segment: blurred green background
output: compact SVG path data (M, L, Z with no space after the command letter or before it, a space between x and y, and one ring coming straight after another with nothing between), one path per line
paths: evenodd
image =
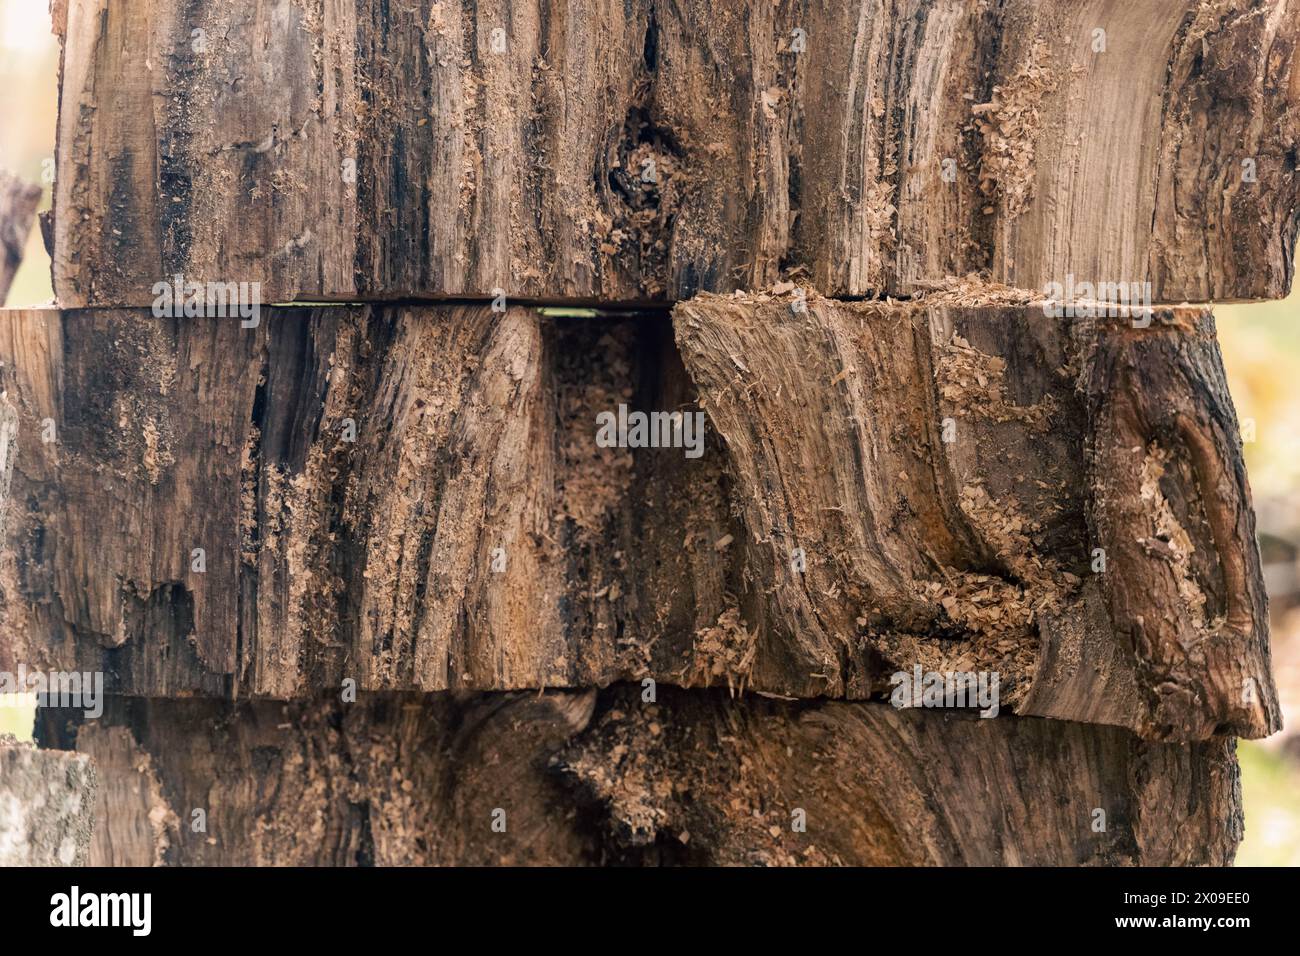
M1246 305L1223 305L1215 308L1220 344L1237 413L1245 432L1253 419L1256 440L1244 446L1258 520L1258 530L1270 600L1271 642L1275 677L1281 698L1285 730L1268 740L1239 742L1246 834L1236 860L1239 865L1300 866L1300 726L1300 538L1300 283L1295 283L1291 295L1283 301Z
M1293 729L1300 719L1300 440L1300 294L1294 293L1284 301L1250 305L1219 306L1216 310L1221 345L1239 418L1254 421L1256 439L1245 446L1270 591L1274 663L1288 729L1266 741L1239 743L1247 834L1236 861L1240 864L1300 866L1300 734ZM47 0L0 0L0 141L0 166L40 184L55 141L57 46L50 32ZM52 300L48 260L37 229L33 229L8 304L12 306L48 303ZM30 737L32 713L30 700L22 708L0 707L0 731ZM49 183L47 187L42 209L49 208Z

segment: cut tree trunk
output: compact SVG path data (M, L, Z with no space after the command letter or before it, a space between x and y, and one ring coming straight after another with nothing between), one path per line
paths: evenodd
M911 292L974 270L1028 290L1053 282L1149 282L1155 303L1281 296L1291 281L1300 143L1300 7L1295 0L1148 0L1138 5L1099 0L938 0L750 3L746 0L476 0L457 5L419 0L247 7L203 0L188 3L64 0L55 26L63 37L54 264L56 296L64 307L150 305L153 284L180 272L189 280L262 282L263 301L420 295L665 300L763 286L790 274L833 296Z
M365 695L355 704L120 700L98 721L66 723L51 715L42 731L47 740L93 756L104 779L106 829L98 831L90 860L94 864L261 865L699 864L1020 865L1221 865L1229 863L1242 834L1239 784L1232 742L1223 739L1190 745L1149 743L1123 730L1030 718L979 719L866 703L792 703L665 689L656 703L646 703L641 687L617 686L604 691L471 695Z
M55 31L63 38L52 255L57 309L0 312L0 667L102 672L109 697L102 720L43 710L38 738L94 758L102 774L91 861L106 864L1228 864L1243 833L1234 737L1263 737L1281 726L1249 488L1208 302L1281 296L1289 289L1300 199L1300 0L920 0L750 4L739 0L400 0L249 5L55 0ZM937 675L977 675L999 695L976 706L902 692ZM246 321L202 306L181 318L159 299L174 283L259 307ZM648 432L640 443L628 413L653 413Z
M802 698L881 695L896 671L998 671L1004 704L1019 713L1125 726L1153 740L1266 735L1279 727L1260 568L1236 424L1206 311L1160 310L1143 329L1124 319L1050 319L1019 294L978 288L895 305L769 296L692 299L675 310L680 359L664 320L555 319L529 309L367 307L269 311L255 329L234 320L155 319L146 312L9 312L0 326L0 354L21 419L0 618L14 637L14 658L67 669L107 671L110 692L161 697L190 693L287 698L356 683L362 690L576 688L647 678L688 687L718 684ZM699 459L678 448L597 448L596 414L619 405L693 413L697 391L708 416Z

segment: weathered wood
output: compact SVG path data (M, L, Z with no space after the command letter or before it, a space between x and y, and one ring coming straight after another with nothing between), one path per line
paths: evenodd
M505 695L382 695L351 704L323 702L112 701L103 720L68 726L47 714L45 737L94 756L111 788L133 785L140 794L114 803L91 856L94 863L378 865L543 863L547 864L1182 865L1230 863L1242 831L1234 744L1222 740L1189 745L1152 744L1118 729L1023 718L983 720L869 703L794 704L663 689L657 703L643 703L641 687L619 686L600 692ZM793 829L799 809L807 830ZM492 829L497 810L506 830Z
M546 766L547 759L590 720L596 692L470 696L458 695L362 697L359 704L302 701L290 703L111 699L103 719L70 726L56 713L45 711L41 734L48 740L64 740L95 759L105 783L100 825L90 858L93 865L395 865L578 864L596 862L597 841L574 825L575 807L567 805ZM506 832L493 833L492 814L498 807L505 810Z
M676 300L701 292L765 287L785 275L836 296L910 292L973 270L1033 291L1050 282L1149 282L1155 303L1282 296L1290 285L1297 205L1300 98L1296 0L1158 0L1126 5L1103 0L927 0L752 4L738 0L554 0L256 5L70 0L55 16L63 37L54 262L56 296L65 307L150 305L153 284L179 272L192 281L261 281L263 300L427 295Z
M25 182L6 170L0 169L0 306L4 305L13 280L23 257L28 235L35 219L42 192L39 186Z
M873 675L863 663L873 652L901 670L993 670L1002 674L1004 698L1017 712L1124 725L1155 739L1201 739L1218 732L1261 737L1281 726L1269 657L1265 598L1238 430L1208 311L1179 308L1131 318L1049 318L1020 293L978 287L899 306L784 297L703 297L677 306L674 323L685 366L724 445L738 508L751 539L749 574L764 585L741 613L761 634L753 685L800 695L860 696ZM763 641L782 633L789 663ZM1003 306L967 306L1001 298Z
M885 704L833 702L797 704L681 692L666 694L656 712L640 704L637 694L624 691L594 727L562 755L562 764L583 792L596 796L619 845L698 864L1015 865L1227 865L1243 833L1234 742L1221 740L1185 745L1149 743L1115 728L1015 717L982 720L970 715L896 709ZM792 832L793 810L806 810L807 834Z
M686 681L711 672L695 651L696 630L715 624L742 583L739 565L716 543L741 531L728 517L721 457L686 458L681 448L643 454L595 445L595 415L622 402L650 409L690 409L687 382L673 351L668 322L554 320L518 307L500 316L485 308L269 310L255 330L235 320L158 320L144 312L0 313L0 370L20 412L18 461L6 547L0 548L0 659L107 672L110 692L164 696L193 693L289 697L355 680L365 689L498 689L596 685L653 672ZM195 548L204 549L204 572L194 572Z
M0 736L0 866L83 866L90 856L91 838L96 819L97 775L93 760L85 754L36 749L32 744L18 742L11 737Z
M14 464L17 452L18 417L16 411L0 389L0 541L4 540L6 515L8 507Z
M0 316L0 371L21 417L7 546L0 550L0 659L106 673L110 693L291 698L355 681L363 690L581 688L646 677L686 687L720 685L792 696L865 698L889 692L896 671L997 671L1003 708L1021 713L1124 726L1152 739L1197 740L1216 734L1265 735L1279 726L1258 557L1235 420L1207 312L1163 309L1144 330L1119 319L1050 319L1023 294L979 288L903 303L844 303L787 296L701 297L676 309L677 355L665 318L560 320L526 309L365 307L266 311L257 329L229 320L156 319L144 312L9 312ZM679 448L598 448L596 415L617 408L692 412L697 390L709 419L700 459Z

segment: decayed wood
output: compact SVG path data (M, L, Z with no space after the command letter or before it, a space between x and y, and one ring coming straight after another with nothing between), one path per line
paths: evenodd
M1262 737L1281 726L1270 666L1264 591L1238 431L1208 311L1181 308L1133 318L1050 318L1018 292L976 289L903 305L706 296L676 307L675 324L683 361L724 444L737 502L754 545L748 552L762 600L742 613L765 634L781 633L803 661L822 661L819 681L795 688L789 678L809 668L788 667L786 692L839 694L863 681L864 647L904 670L919 661L929 670L997 670L1017 712L1124 725L1155 739L1200 739L1219 732ZM753 683L765 687L775 659L760 646ZM1006 299L1004 306L964 306L971 299Z
M0 169L0 307L6 301L11 284L21 262L29 232L36 214L42 192L39 186L27 183L5 170ZM17 451L17 414L0 384L0 541L4 540L5 522L14 462Z
M1050 282L1150 282L1154 302L1281 296L1289 286L1295 228L1300 102L1296 0L1160 0L1128 5L1099 0L781 2L755 5L739 0L541 0L452 4L407 0L246 8L228 4L70 0L55 19L63 37L54 262L56 295L63 305L150 305L153 284L178 272L195 281L262 281L264 301L409 294L664 299L767 285L786 275L835 296L922 290L950 275L986 270L994 280L1037 291Z
M653 672L686 682L712 673L711 650L695 651L696 630L715 624L742 583L739 564L718 542L740 534L728 515L720 456L687 459L680 448L640 454L595 445L595 415L624 401L638 408L690 410L688 390L666 320L576 323L520 308L498 315L485 308L269 310L255 330L237 321L155 319L146 312L0 313L0 370L20 412L19 447L7 541L0 551L0 659L107 672L110 692L165 696L193 693L287 697L356 680L362 688L483 689L594 685ZM204 572L194 571L194 549L204 549Z
M596 796L620 845L659 850L669 859L705 864L1010 865L1227 865L1243 835L1234 742L1220 740L1187 745L1149 743L1116 728L1014 717L991 719L896 708L880 703L823 702L804 705L683 692L665 694L657 711L644 707L635 693L623 692L595 726L561 756L562 766L586 793ZM807 834L792 831L795 809L806 811Z
M1209 311L1176 302L1279 297L1290 285L1300 191L1300 0L930 0L744 3L739 0L396 0L264 5L60 0L51 9L63 45L52 261L60 310L0 312L0 666L105 672L109 700L102 720L41 709L38 738L81 755L0 746L0 861L124 864L1230 864L1243 828L1233 740L1280 726L1249 488ZM264 308L257 320L155 317L157 282L260 283L260 302L325 299L358 304ZM1001 712L898 710L886 703L899 671L996 674ZM620 408L708 418L703 449L602 447L597 416ZM1133 289L1155 314L1049 318L1038 296L1074 299ZM578 319L521 305L529 299L640 307ZM0 241L11 242L0 180Z
M46 711L42 734L48 741L63 740L95 758L104 782L99 828L90 858L93 865L466 865L575 864L598 862L596 839L575 825L576 808L561 795L545 764L591 717L595 691L572 694L363 696L356 704L302 701L291 703L112 699L103 719L70 726ZM493 811L504 810L505 832L493 831Z
M231 320L171 320L139 312L7 312L0 320L0 371L20 413L18 461L0 577L0 659L107 672L109 692L155 696L198 694L287 698L356 682L362 690L579 688L647 677L685 687L720 685L792 696L863 698L889 692L896 671L996 671L1008 711L1126 727L1154 740L1266 735L1279 726L1258 557L1237 431L1208 312L1159 310L1145 330L1124 319L1050 319L1023 294L982 288L903 303L838 303L814 296L700 297L676 309L677 353L664 318L575 320L475 307L269 310L255 329ZM597 448L596 414L618 407L692 411L697 391L709 418L703 457L689 460L680 448Z
M16 742L12 737L0 736L0 866L83 866L89 858L92 833L96 822L97 774L92 758L84 754L36 749L32 744Z
M14 277L22 260L28 235L35 218L42 192L39 186L25 182L6 170L0 169L0 307L4 304Z
M0 541L4 540L6 515L10 493L14 463L17 452L18 417L16 411L0 389Z
M873 703L794 704L662 688L657 703L645 703L641 687L619 686L600 692L499 695L363 695L357 704L318 702L113 701L103 720L68 726L47 715L46 738L94 756L110 794L126 794L104 808L92 863L383 865L532 863L904 865L1228 864L1242 835L1236 762L1230 740L1183 745L1145 743L1124 730L1026 718L970 719Z

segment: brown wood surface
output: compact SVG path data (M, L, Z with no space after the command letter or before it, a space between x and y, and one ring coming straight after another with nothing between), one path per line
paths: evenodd
M195 281L261 281L264 301L413 295L571 297L623 302L763 287L787 275L833 296L910 292L972 271L1030 290L1054 281L1150 282L1155 303L1278 297L1289 287L1296 226L1300 88L1296 0L1152 0L1132 5L1103 0L938 0L750 3L745 0L529 0L523 3L403 1L266 5L69 0L58 24L63 38L54 263L56 296L64 307L150 305L153 284L178 272Z
M230 320L155 319L146 312L7 312L0 327L0 360L19 419L18 451L0 584L12 658L106 673L113 694L295 697L356 682L363 690L581 688L646 677L681 686L723 686L804 698L887 695L895 671L997 671L1008 711L1125 726L1153 739L1195 740L1222 733L1263 736L1278 727L1259 562L1238 435L1208 312L1163 310L1143 329L1123 319L1054 319L1009 291L998 306L962 304L995 294L981 288L895 304L811 300L798 312L791 296L701 298L677 307L673 342L666 317L572 319L475 307L373 307L268 311L254 330ZM596 448L596 414L615 408L692 412L697 394L708 417L703 456L690 460L681 448ZM205 550L205 572L193 571L192 549Z
M1242 833L1237 769L1230 740L1178 745L1145 742L1123 730L1028 718L981 719L872 703L788 703L662 688L652 704L635 685L601 691L471 695L363 695L358 703L118 700L102 720L71 724L50 711L43 735L95 758L108 796L91 863L362 865L502 864L907 865L1222 865L1229 862ZM504 833L491 828L496 810L504 811ZM794 829L795 810L804 810L805 831Z
M46 230L59 309L0 310L0 667L103 672L109 697L102 720L43 709L38 739L81 755L0 747L0 861L126 864L1230 864L1243 830L1234 737L1265 737L1281 726L1250 492L1209 303L1282 297L1291 285L1300 191L1300 0L851 0L522 0L249 3L56 0L51 11L62 46L54 208ZM915 671L997 674L1000 712L890 706L897 676ZM704 449L600 447L596 416L619 409L704 417ZM259 319L158 316L155 283L258 283ZM1097 314L1087 302L1132 283L1152 315ZM31 212L16 216L0 182L0 241L20 250ZM1043 297L1080 299L1083 311L1050 316ZM37 791L66 770L52 805Z

